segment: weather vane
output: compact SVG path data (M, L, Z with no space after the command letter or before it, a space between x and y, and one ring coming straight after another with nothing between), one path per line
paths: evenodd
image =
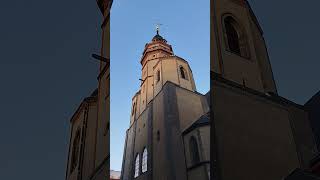
M159 34L160 26L163 24L157 23L156 26L156 30L158 36Z

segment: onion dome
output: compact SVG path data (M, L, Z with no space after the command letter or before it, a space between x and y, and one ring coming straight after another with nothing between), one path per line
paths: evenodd
M159 34L159 30L157 27L157 34L152 38L152 42L162 41L163 42L168 42L160 35Z

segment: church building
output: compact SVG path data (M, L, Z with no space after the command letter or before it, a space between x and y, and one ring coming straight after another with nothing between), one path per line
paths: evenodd
M210 179L210 126L209 99L208 94L204 95L197 92L191 68L186 60L178 56L174 55L172 46L159 34L159 29L156 35L145 46L140 63L142 67L140 90L132 97L132 109L130 119L130 126L127 131L122 165L121 180L131 180L135 179L140 180L187 180L206 180Z
M109 98L110 90L110 11L112 0L96 0L103 17L103 21L101 26L102 34L102 43L100 55L93 55L99 64L99 74L97 75L98 85L97 89L88 97L84 99L70 120L70 133L69 148L66 172L66 180L102 180L109 179L110 174L109 167L110 155L109 151L110 141L110 133L109 129L110 125L110 96Z
M319 153L309 120L309 114L305 107L279 96L277 90L271 67L262 29L248 2L244 0L211 0L211 100L212 104L211 111L211 153L213 174L212 178L222 180L255 180L298 179L319 179L312 175L312 161Z

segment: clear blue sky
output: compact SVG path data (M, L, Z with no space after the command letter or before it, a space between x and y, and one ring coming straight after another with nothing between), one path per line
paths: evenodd
M172 46L175 54L187 60L191 66L198 91L202 93L208 92L210 84L210 22L209 0L190 1L162 0L163 1L147 0L141 0L137 1L127 0L116 0L113 4L111 14L111 106L111 132L110 136L111 142L110 151L110 168L114 170L121 170L121 168L126 130L129 126L129 120L131 108L131 98L139 88L140 82L141 70L140 59L146 43L150 42L155 33L155 27L156 23L162 23L160 33Z

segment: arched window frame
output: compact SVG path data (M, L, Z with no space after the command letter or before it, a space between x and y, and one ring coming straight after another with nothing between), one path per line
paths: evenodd
M194 137L196 136L191 136L189 140L189 152L190 156L191 164L194 165L200 162L200 157L198 143L196 138Z
M188 80L188 75L186 69L181 65L180 64L179 69L180 77L183 79Z
M148 159L148 152L146 146L143 151L142 158L142 166L141 170L142 168L142 173L143 173L147 172L147 168L148 166L147 167Z
M244 58L249 59L250 59L250 49L248 41L248 37L245 28L239 22L235 17L230 14L224 14L226 15L222 16L223 29L224 37L226 48L228 51L236 54ZM227 32L227 27L226 29L227 23L226 25L227 21L233 27L237 34L238 38L239 52L233 51L231 48L230 50L229 39Z
M137 154L135 160L134 174L134 178L137 178L139 176L140 172L139 173L140 169L140 159L139 154Z

